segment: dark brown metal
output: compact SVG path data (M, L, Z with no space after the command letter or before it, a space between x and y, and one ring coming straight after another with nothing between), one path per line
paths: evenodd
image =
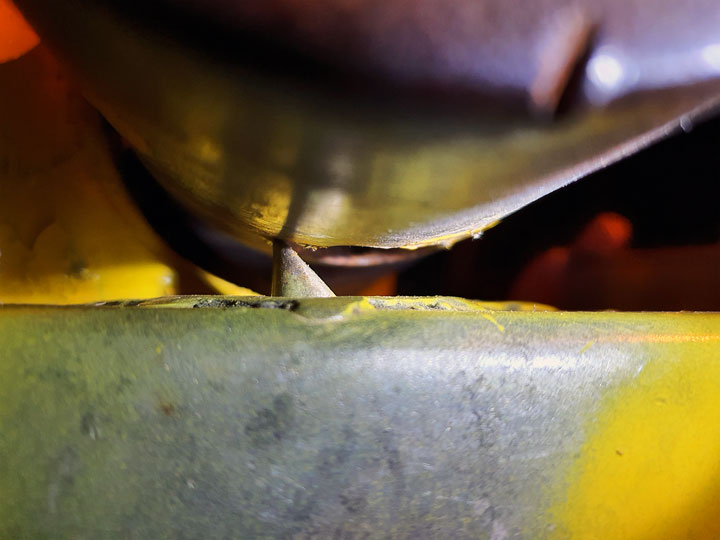
M18 0L43 37L75 73L93 103L137 151L167 190L193 212L252 246L267 250L269 237L312 247L349 246L408 248L449 245L487 229L503 217L542 196L658 140L715 111L720 99L720 4L713 0L540 0L465 0L251 1L120 2L113 0ZM562 114L548 120L562 100Z
M584 53L590 52L589 60L600 60L600 65L591 65L579 90L581 100L594 104L598 98L614 98L638 90L655 89L697 82L718 76L718 63L712 47L720 41L720 7L715 0L535 0L356 0L339 2L335 0L153 0L141 3L118 0L90 0L94 4L104 4L143 25L147 31L160 28L200 47L211 48L238 42L247 45L246 50L223 53L263 71L340 85L346 93L361 89L373 93L458 100L496 112L499 103L531 112L534 107L555 105L572 69ZM623 71L619 81L612 72L619 66Z

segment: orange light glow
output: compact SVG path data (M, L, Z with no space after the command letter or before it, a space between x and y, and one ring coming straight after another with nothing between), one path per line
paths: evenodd
M632 223L625 217L612 212L605 212L596 216L575 241L576 248L589 252L600 253L608 253L612 251L629 247L632 237Z
M39 42L39 38L15 7L9 0L0 0L0 64L18 58L36 46Z

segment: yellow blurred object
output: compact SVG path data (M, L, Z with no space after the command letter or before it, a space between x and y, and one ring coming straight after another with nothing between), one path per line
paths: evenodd
M0 66L1 125L0 136L9 141L0 152L0 234L0 302L63 304L176 294L176 272L168 265L166 249L131 203L123 189L101 129L100 119L67 84L47 53L40 48L17 60Z
M235 296L260 296L259 293L247 288L239 286L202 270L198 270L199 278L209 286L214 292L222 295Z
M147 223L126 192L115 166L99 117L69 85L53 60L43 48L39 47L23 57L0 66L0 141L4 141L0 149L0 303L71 304L133 298L145 298L189 292L179 290L179 273L198 273L209 288L202 291L248 295L254 293L210 276L203 278L203 272L172 254Z

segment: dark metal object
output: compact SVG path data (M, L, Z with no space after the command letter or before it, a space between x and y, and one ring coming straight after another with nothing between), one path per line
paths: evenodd
M481 231L505 215L535 199L691 123L715 107L720 86L720 6L710 1L510 2L371 1L341 5L272 2L154 3L145 6L108 0L18 1L52 48L77 71L91 100L135 147L171 193L198 214L249 243L267 249L265 238L279 237L293 243L317 246L413 247L451 243ZM587 65L573 85L569 74L586 45ZM542 121L560 100L562 113L554 124Z

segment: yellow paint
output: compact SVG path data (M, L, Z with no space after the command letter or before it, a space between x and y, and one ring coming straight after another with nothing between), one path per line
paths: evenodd
M588 342L587 342L578 353L580 355L581 355L590 349L595 343L595 342L596 341L592 340Z
M505 330L504 326L499 323L498 322L491 314L487 313L481 313L481 316L492 323L502 334Z
M588 440L566 479L567 491L552 513L557 526L553 538L593 540L708 540L720 538L720 363L715 336L695 336L715 339L676 339L689 336L669 334L672 340L656 339L663 347L655 347L647 343L639 345L638 353L650 359L642 372L630 383L608 397L587 430Z
M351 303L345 308L341 311L341 316L356 315L369 312L376 310L376 306L372 303L366 297L362 297L362 298L356 301Z
M418 310L432 310L469 311L473 312L506 311L555 311L554 307L533 303L511 302L489 302L453 297L406 297L397 296L393 297L373 297L371 302L374 307L384 309L401 308L405 309L411 307ZM498 326L497 322L493 317L492 322Z
M100 142L88 140L83 148L71 159L55 167L31 176L2 176L0 204L0 303L43 303L64 304L128 298L142 298L176 293L176 272L166 263L167 253L162 243L132 206L126 195L109 184L120 183L111 161Z
M225 280L207 272L201 270L197 271L201 279L209 285L213 290L219 294L229 296L260 296L258 293L248 288L242 287Z
M169 263L170 255L162 241L157 237L124 191L99 118L69 85L47 53L36 50L13 63L0 65L0 81L4 84L0 106L0 140L9 136L10 145L0 144L0 159L9 166L0 168L0 303L41 303L66 304L116 299L153 297L177 292L176 272Z

